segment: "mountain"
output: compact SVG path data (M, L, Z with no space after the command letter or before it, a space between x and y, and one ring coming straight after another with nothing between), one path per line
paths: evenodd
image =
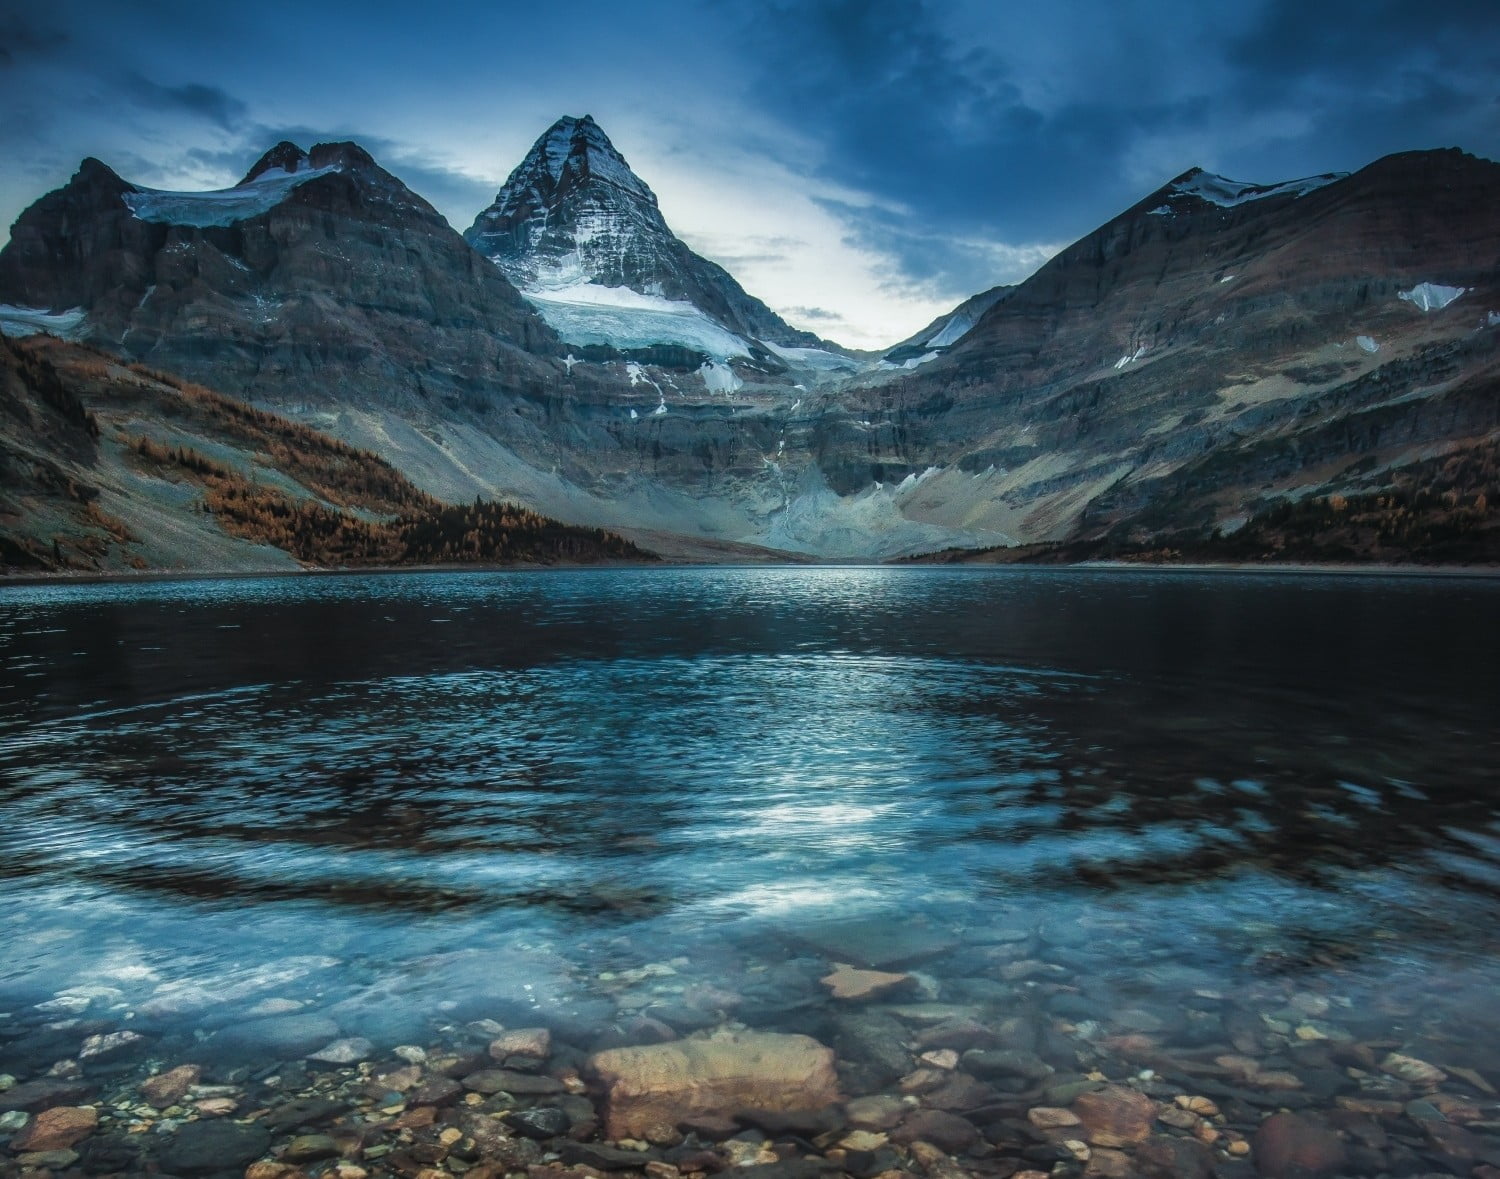
M506 274L574 350L595 360L621 354L692 366L705 361L723 364L737 358L768 360L786 349L827 348L814 334L793 328L740 286L725 269L691 251L665 223L652 190L637 176L591 116L561 118L542 135L501 188L493 204L478 216L464 238Z
M163 192L129 184L99 160L85 160L69 184L23 211L0 258L0 301L13 306L54 310L72 317L68 333L120 348L127 356L213 383L236 395L332 405L354 400L407 407L468 405L478 409L501 394L541 388L549 368L539 357L560 352L560 342L503 277L472 253L434 209L352 143L320 144L308 152L286 142L273 147L233 188L210 192Z
M98 350L37 333L17 341L0 336L0 569L35 571L155 569L269 571L303 568L425 564L546 564L651 559L628 542L601 530L572 528L513 505L477 502L446 506L422 492L384 460L307 427L138 364L126 367Z
M936 358L960 341L989 309L1012 290L1013 286L1000 285L967 298L952 311L939 317L920 331L884 353L882 360L888 365L899 368L911 369Z
M1489 437L1500 425L1500 165L1449 149L1386 157L1351 175L1326 175L1278 185L1250 185L1191 170L1064 250L993 306L949 351L896 380L845 390L847 414L883 423L889 439L878 463L829 473L834 490L848 495L873 480L931 470L909 517L950 528L991 528L1021 542L1235 530L1276 501L1371 490L1405 466Z
M515 500L562 522L623 530L677 553L751 545L823 556L881 558L945 548L1057 541L1138 546L1262 527L1285 504L1406 487L1427 461L1480 445L1500 431L1500 166L1452 150L1391 156L1353 174L1257 186L1190 170L1061 252L1022 285L978 296L906 343L917 355L881 364L751 336L749 321L720 322L669 282L673 238L635 233L660 215L596 128L579 120L527 157L509 207L531 242L559 227L558 252L532 251L528 283L563 281L564 259L597 240L579 228L584 198L619 214L617 271L592 270L573 286L668 304L672 314L745 342L747 355L720 357L680 342L636 351L568 342L546 320L541 286L524 291L356 145L276 146L235 187L212 193L160 193L130 184L96 160L24 213L0 256L0 332L61 334L202 383L385 458L426 494L446 501ZM622 332L640 326L632 308L618 308ZM644 291L582 279L635 280Z

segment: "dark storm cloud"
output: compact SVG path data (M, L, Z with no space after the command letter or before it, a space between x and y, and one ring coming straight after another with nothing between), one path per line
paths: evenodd
M199 83L165 86L135 73L130 73L122 80L121 91L131 100L143 107L201 118L227 131L233 131L241 127L247 118L248 108L245 102L217 87Z
M24 58L49 56L65 46L68 39L65 33L58 29L38 22L32 15L11 9L11 5L0 5L0 68L11 67Z

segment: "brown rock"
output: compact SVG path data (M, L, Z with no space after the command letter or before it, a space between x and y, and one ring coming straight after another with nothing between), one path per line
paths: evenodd
M830 989L833 998L853 1001L871 999L911 985L914 980L910 974L858 969L845 964L835 964L835 970L820 981Z
M66 1150L94 1132L98 1122L98 1112L93 1107L53 1107L40 1113L11 1140L11 1149L17 1153L35 1153Z
M1134 1173L1129 1156L1118 1150L1106 1148L1097 1148L1092 1151L1085 1174L1088 1179L1131 1179Z
M1392 1052L1380 1062L1380 1070L1415 1084L1435 1086L1446 1079L1446 1074L1434 1065L1416 1058Z
M929 1143L948 1153L960 1153L970 1148L978 1141L979 1133L972 1123L957 1115L934 1109L918 1109L909 1114L891 1136L892 1141L906 1145L921 1142Z
M1149 1136L1156 1116L1156 1104L1143 1094L1119 1085L1110 1085L1101 1090L1080 1095L1071 1107L1085 1128L1087 1141L1096 1146L1117 1147L1143 1141Z
M1258 1172L1267 1179L1312 1179L1335 1172L1343 1166L1346 1156L1344 1144L1333 1131L1296 1114L1284 1112L1273 1115L1259 1127L1254 1136L1253 1151Z
M821 1109L839 1100L833 1050L806 1036L751 1032L733 1032L657 1045L614 1049L596 1054L589 1065L607 1089L606 1130L610 1138L634 1137L656 1124L676 1125L685 1118L728 1113L747 1108L782 1111Z
M1211 1149L1196 1140L1164 1136L1156 1136L1141 1144L1136 1151L1137 1166L1145 1179L1209 1179L1213 1171L1214 1157Z
M142 1098L149 1104L158 1109L164 1109L179 1102L199 1080L201 1073L200 1067L196 1065L182 1065L163 1073L157 1074L142 1082L139 1087Z
M845 1109L849 1124L857 1129L870 1130L889 1130L899 1122L907 1107L896 1097L886 1094L855 1098L848 1102Z
M539 1028L511 1029L492 1041L489 1046L489 1054L494 1060L501 1061L513 1056L518 1056L545 1060L551 1053L551 1034L548 1028Z
M1028 1111L1027 1118L1033 1126L1043 1130L1058 1129L1080 1125L1080 1118L1070 1110L1052 1107L1035 1107Z

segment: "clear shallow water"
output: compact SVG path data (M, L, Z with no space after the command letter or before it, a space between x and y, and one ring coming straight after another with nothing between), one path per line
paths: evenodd
M950 1002L1046 1001L1061 989L1087 998L1103 1033L1158 1023L1192 990L1225 994L1265 982L1332 995L1344 1010L1379 1009L1394 1041L1418 1035L1492 1051L1500 859L1497 581L1059 570L751 569L331 577L8 589L0 599L0 1009L48 1003L164 1033L229 1024L268 999L292 999L386 1045L452 1020L531 1009L575 1034L710 986L735 990L747 1023L813 1029L826 999L816 979L848 944L827 926L855 917L947 945L920 956L925 997Z

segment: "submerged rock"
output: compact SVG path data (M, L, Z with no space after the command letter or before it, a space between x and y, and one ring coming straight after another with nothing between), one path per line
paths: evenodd
M828 987L833 998L839 1000L863 1000L870 999L896 991L910 988L915 980L911 974L858 969L838 962L832 972L820 980L824 986Z
M1257 1171L1267 1179L1313 1179L1336 1172L1344 1166L1347 1150L1335 1131L1294 1113L1284 1112L1269 1117L1254 1134L1253 1151Z
M608 1136L615 1139L646 1137L694 1116L727 1115L745 1109L784 1111L819 1109L839 1101L833 1051L808 1036L753 1032L733 1032L657 1045L612 1049L593 1056L590 1070L603 1081L607 1094L605 1120Z
M36 1116L34 1120L11 1140L11 1149L16 1152L43 1152L67 1150L94 1132L99 1120L98 1110L88 1107L72 1107L62 1106L46 1110Z

